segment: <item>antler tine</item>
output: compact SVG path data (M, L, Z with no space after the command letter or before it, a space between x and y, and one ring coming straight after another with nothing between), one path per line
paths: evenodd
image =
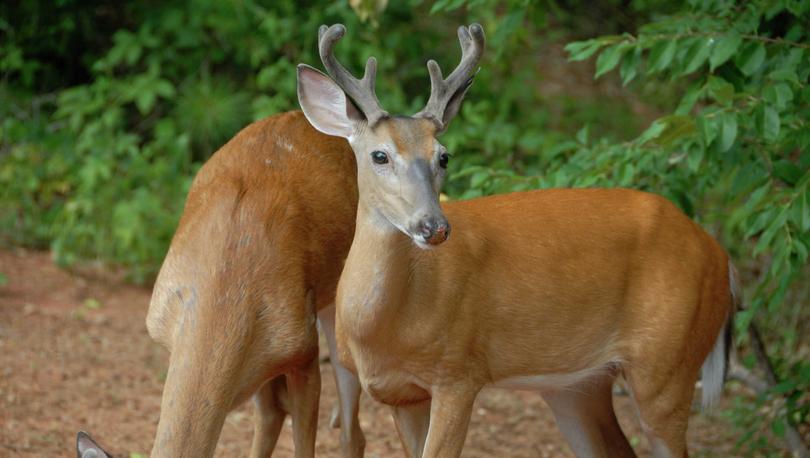
M414 116L421 117L428 117L433 119L443 126L450 119L444 120L446 107L456 94L464 92L472 83L478 63L482 57L485 44L485 37L483 29L478 23L468 26L460 26L458 30L458 36L462 52L462 56L459 64L449 75L446 79L443 78L441 70L437 62L433 60L428 61L427 65L431 82L431 93L425 108Z
M319 53L326 70L333 79L356 104L365 115L370 125L374 125L379 120L389 115L383 110L376 96L375 90L376 68L376 58L370 57L367 61L363 78L359 80L352 75L349 71L338 62L334 55L334 48L336 44L345 34L346 28L341 24L336 24L329 27L322 25L319 29Z

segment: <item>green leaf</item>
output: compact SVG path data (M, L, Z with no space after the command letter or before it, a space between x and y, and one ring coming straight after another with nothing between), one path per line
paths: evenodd
M490 178L490 174L487 170L483 170L477 172L472 175L470 183L471 188L479 188Z
M716 139L720 129L719 123L717 121L717 117L713 116L707 116L701 115L698 119L698 128L701 133L704 143L707 147Z
M742 42L741 36L735 32L731 32L721 37L714 43L709 60L710 62L710 70L712 71L727 61L734 55Z
M644 144L652 140L657 138L665 130L667 126L666 122L661 119L657 119L638 137L637 141L641 144Z
M624 186L629 186L632 182L633 177L635 173L635 168L632 162L624 162L619 168L617 180L619 185Z
M655 73L666 69L672 61L677 48L677 40L667 39L669 40L661 40L651 47L648 63L649 67L649 73Z
M733 145L737 135L737 119L735 113L724 113L720 120L720 129L719 140L717 144L719 152L727 152Z
M738 311L734 316L734 325L737 330L737 334L740 334L747 330L753 318L754 309L749 307L749 308ZM746 355L746 357L743 361L743 364L750 369L756 361L753 355Z
M0 272L0 287L3 287L7 285L8 283L8 278L4 273Z
M669 146L681 138L692 135L696 130L696 124L693 118L689 116L671 115L659 119L658 121L665 123L666 127L655 139L655 143L664 146Z
M482 170L482 166L470 166L462 169L452 174L452 178L455 179L460 178L471 175L476 172Z
M630 82L636 77L641 56L641 47L635 46L631 52L626 53L622 59L620 67L620 76L622 80L622 84L626 86Z
M440 11L451 11L459 8L464 4L464 0L438 0L432 7L429 14L434 14Z
M800 84L797 73L795 68L780 67L776 69L768 74L768 79L775 81L788 81L798 85Z
M588 143L589 135L589 124L585 124L576 134L575 137L577 141L581 144L585 145Z
M691 148L688 153L687 160L687 165L690 171L694 172L698 171L703 160L705 153L705 149L699 145L695 145L695 147Z
M569 55L568 61L581 61L589 58L605 44L597 39L592 39L585 41L573 42L566 45L564 49Z
M691 85L680 101L678 106L675 111L675 115L688 115L693 108L700 97L705 93L705 89L704 85L697 82Z
M771 242L774 238L777 232L784 229L786 220L788 215L787 208L783 207L779 213L760 237L753 251L753 255L756 256L760 254L770 247Z
M759 206L764 198L772 191L772 185L769 181L750 193L744 208L750 212L752 212L759 208ZM762 213L768 216L768 220L772 219L775 216L769 213L774 209L770 208ZM746 238L753 234L756 230L752 232L747 232L745 236ZM756 226L755 222L754 226Z
M154 90L157 94L165 98L170 98L175 95L175 90L174 85L169 81L164 79L160 79L155 82Z
M786 7L794 16L800 17L806 12L810 9L810 5L806 1L798 0L786 1Z
M793 186L798 182L802 175L802 171L799 167L787 160L782 159L774 163L773 168L773 175L787 184Z
M710 95L720 104L728 106L733 102L734 90L734 86L721 77L714 76L710 76L707 84Z
M762 98L773 104L777 109L781 110L787 107L787 105L794 99L793 91L787 83L781 82L766 86L762 93Z
M778 112L771 106L761 106L757 111L756 119L758 128L761 134L766 141L774 141L779 137L780 127L780 117Z
M698 38L688 49L684 59L685 65L680 75L685 75L693 72L703 65L709 56L712 46L712 38Z
M808 258L808 249L806 245L798 238L793 239L793 245L792 250L797 254L800 264L806 263Z
M602 75L612 70L619 62L624 52L628 49L630 45L626 43L620 43L615 45L607 47L602 51L597 59L596 66L596 72L594 78L597 79Z
M155 92L149 91L143 91L135 98L135 103L138 109L142 115L147 114L153 107L156 101L156 96Z
M746 239L762 231L773 216L770 211L766 211L759 214L752 224L748 227L744 235Z
M740 52L735 59L735 63L742 73L749 76L756 72L762 65L766 56L766 51L764 45L759 42L750 42L745 44Z

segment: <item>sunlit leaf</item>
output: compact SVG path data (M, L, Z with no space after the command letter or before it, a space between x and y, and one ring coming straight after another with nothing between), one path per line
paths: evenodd
M710 64L710 68L712 71L730 59L736 52L742 42L742 37L737 33L732 31L718 38L714 44L709 58Z

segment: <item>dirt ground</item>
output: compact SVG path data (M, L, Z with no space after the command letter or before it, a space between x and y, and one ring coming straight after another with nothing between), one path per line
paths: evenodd
M0 252L0 269L7 277L7 285L0 287L0 457L75 456L75 435L78 430L87 430L113 455L132 458L149 453L158 420L162 380L166 372L167 352L148 338L144 322L151 290L111 279L109 275L81 275L56 268L47 253L18 250ZM538 394L531 392L512 392L492 389L483 391L477 401L463 457L555 457L572 455L555 426L552 415ZM689 445L694 456L733 456L735 432L719 413L694 414L689 427ZM367 436L366 457L403 456L388 409L365 396L361 402L361 424ZM219 442L217 456L247 456L252 433L252 407L249 402L229 415ZM323 385L317 448L318 456L339 456L338 431L329 428L328 418L337 396L327 360L322 363ZM623 430L641 455L649 454L629 397L617 395L614 400ZM274 456L294 456L288 420Z

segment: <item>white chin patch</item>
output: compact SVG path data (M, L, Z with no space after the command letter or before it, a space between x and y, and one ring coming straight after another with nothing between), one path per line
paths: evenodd
M433 246L428 243L427 242L424 237L420 236L410 236L413 241L419 248L427 250L433 248Z

